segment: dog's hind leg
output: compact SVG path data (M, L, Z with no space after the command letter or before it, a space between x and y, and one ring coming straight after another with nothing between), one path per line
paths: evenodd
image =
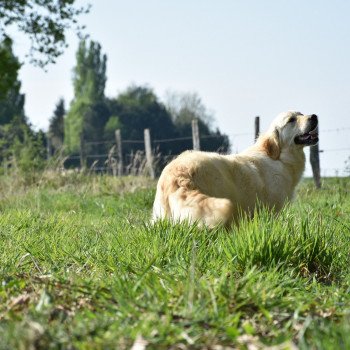
M171 216L174 221L188 221L192 223L196 223L201 226L214 227L218 225L230 226L232 222L234 214L234 208L232 203L229 199L210 197L196 190L188 190L184 188L178 188L175 192L169 195L169 204L171 211Z

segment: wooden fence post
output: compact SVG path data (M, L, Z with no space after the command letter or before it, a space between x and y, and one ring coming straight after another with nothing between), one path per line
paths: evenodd
M192 119L192 132L193 146L193 150L199 151L200 149L200 138L199 134L198 119L194 119L193 121Z
M150 177L153 179L155 178L155 172L153 166L153 158L151 145L150 130L148 129L144 129L144 139L146 156L147 166L149 170Z
M255 143L258 138L260 134L260 118L261 117L257 116L255 118L255 132L254 141Z
M118 163L118 176L122 176L123 174L123 159L122 146L122 142L121 133L120 129L116 129L118 130L115 130L115 135L117 151Z
M319 149L319 145L317 142L317 144L310 147L310 161L312 169L314 181L316 188L319 189L321 188L321 183L320 166L319 153L320 153Z

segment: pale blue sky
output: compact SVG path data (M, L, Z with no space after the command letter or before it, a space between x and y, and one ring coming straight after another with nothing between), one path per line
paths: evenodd
M321 156L323 174L330 175L337 169L342 172L345 160L350 155L350 1L255 0L146 0L100 0L91 2L93 6L90 14L81 19L92 39L100 42L103 50L108 56L108 79L106 91L107 96L114 96L132 83L150 85L162 99L168 90L198 93L207 107L215 112L216 124L222 131L230 135L238 133L253 132L253 119L256 114L262 117L262 128L266 129L271 120L281 111L296 109L304 113L317 113L320 119L320 145L325 151ZM23 90L26 94L26 112L35 127L46 128L58 97L63 96L68 103L72 98L72 85L71 80L77 46L77 40L74 35L69 35L69 48L55 66L50 66L47 73L26 64L21 71ZM231 137L233 151L239 151L251 144L252 136ZM16 34L16 53L23 57L28 47L26 39ZM348 151L326 151L348 148Z

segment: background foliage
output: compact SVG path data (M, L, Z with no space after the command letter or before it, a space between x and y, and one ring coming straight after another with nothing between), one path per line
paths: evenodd
M153 146L156 152L165 155L175 155L192 148L192 137L191 125L192 119L199 119L200 135L206 137L202 142L202 149L208 151L218 151L227 152L229 148L228 137L221 134L219 130L212 131L211 125L213 118L206 108L197 94L171 93L171 103L162 103L150 87L133 85L129 87L114 98L106 97L104 93L106 81L106 72L107 56L101 52L101 47L97 42L83 40L80 44L77 54L77 61L73 81L75 95L65 119L65 130L64 143L67 153L79 154L83 140L85 154L106 154L114 141L115 130L119 127L123 140L141 141L128 144L123 147L124 157L143 149L144 128L149 128L153 140L181 138L188 138L168 143L154 143ZM105 145L99 141L106 141Z

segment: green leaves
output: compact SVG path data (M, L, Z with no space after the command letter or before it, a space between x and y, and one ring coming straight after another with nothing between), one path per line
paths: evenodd
M15 92L19 95L20 84L18 80L18 72L21 66L18 60L14 55L12 51L12 40L8 37L6 35L0 45L0 100L3 105L3 100L8 97ZM18 100L14 100L15 104L14 108L18 108L18 104L20 104L20 108L23 109L23 102ZM4 111L1 111L0 114L3 119L7 117L6 114L4 116ZM4 120L0 121L3 125Z
M91 103L102 100L104 97L104 92L106 81L106 70L107 56L101 53L101 46L98 42L82 40L79 45L78 51L76 56L77 58L77 62L74 71L74 76L73 80L74 86L75 100L81 99Z
M65 138L64 142L68 152L77 152L81 145L81 138L84 141L100 141L103 136L105 124L110 116L110 111L105 101L104 92L106 80L106 70L107 56L101 53L101 47L99 43L92 41L88 44L87 40L82 40L77 51L77 62L74 71L74 76L73 80L75 96L70 109L65 120ZM84 150L89 152L89 149Z
M33 63L44 68L48 63L54 63L57 57L61 55L66 45L66 31L73 28L78 34L84 29L77 24L77 18L81 15L89 11L90 6L75 6L75 0L22 0L18 1L8 0L0 0L0 18L5 24L0 35L7 36L7 27L10 25L16 25L18 29L26 34L29 38L31 42L30 58Z

